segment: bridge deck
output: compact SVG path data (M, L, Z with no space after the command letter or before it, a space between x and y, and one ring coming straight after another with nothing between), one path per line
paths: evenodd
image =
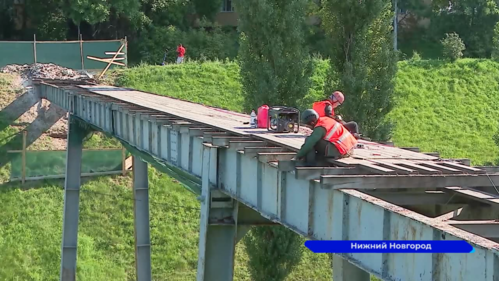
M289 161L302 144L307 133L305 129L299 134L274 134L262 129L252 129L244 123L249 121L249 116L131 89L96 85L66 85L48 82L43 84L42 96L72 112L77 116L150 154L164 159L199 177L201 168L198 160L200 144L220 147L218 175L210 175L210 183L217 184L220 190L259 212L262 216L282 224L305 236L317 239L376 240L411 240L466 239L478 249L472 254L397 255L369 255L363 254L341 255L351 262L386 280L467 280L480 274L480 280L495 280L499 274L498 237L499 225L493 222L499 214L496 208L499 197L495 183L499 183L499 169L495 167L471 167L455 161L445 160L426 154L370 142L360 141L366 146L355 150L354 157L335 161L321 167L296 167ZM71 108L70 101L75 96L78 108ZM462 208L459 216L453 216L451 212ZM474 221L467 224L455 221Z
M130 89L105 86L80 85L79 87L88 90L93 93L137 105L142 107L159 111L187 120L220 128L230 132L236 135L245 136L251 135L253 137L267 140L279 145L295 150L299 149L303 143L306 136L310 131L308 128L302 128L301 132L297 134L290 133L282 134L269 132L268 130L260 128L255 129L243 123L250 121L250 116L186 101ZM398 148L360 140L365 145L365 149L356 149L354 159L365 159L369 160L382 159L401 159L424 160L436 160L436 157Z

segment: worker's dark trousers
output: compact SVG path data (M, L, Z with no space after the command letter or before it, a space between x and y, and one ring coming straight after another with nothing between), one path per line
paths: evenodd
M317 145L306 155L305 160L305 166L322 166L318 161L325 161L331 159L336 159L340 158L341 154L336 147L325 140L321 139Z
M343 124L347 130L349 130L350 133L355 133L359 134L359 130L358 125L355 121L351 121L349 122L343 122Z

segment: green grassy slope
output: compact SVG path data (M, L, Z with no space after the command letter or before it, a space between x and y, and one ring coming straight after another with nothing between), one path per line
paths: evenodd
M402 146L418 146L424 151L439 151L443 157L464 158L471 158L473 164L482 164L496 162L499 150L491 138L497 130L499 115L499 63L487 60L480 60L462 59L453 64L435 61L400 62L396 83L396 106L389 115L389 119L396 123L393 138L396 144Z
M407 61L399 62L399 71L396 78L395 108L387 117L396 124L392 140L399 146L416 146L427 152L439 151L443 157L471 158L474 165L497 161L498 149L492 140L492 136L496 131L499 118L497 114L499 105L499 63L487 60L462 59L453 64L440 61ZM179 66L143 66L126 70L120 74L119 84L168 96L200 102L205 98L208 105L218 105L236 111L240 111L242 98L237 65L233 63L225 64L218 62L214 63L190 63ZM328 67L326 61L316 61L312 80L313 84L310 93L297 103L299 107L310 107L312 102L322 97L323 85ZM154 86L157 81L161 81L161 86ZM196 87L192 85L208 85L203 87ZM200 72L209 69L210 73ZM218 94L222 97L218 103ZM348 92L346 98L348 103Z
M127 69L118 76L118 83L127 87L132 87L146 92L161 93L177 98L203 104L237 111L241 111L243 98L240 94L241 90L241 85L239 81L239 68L237 64L233 62L224 63L220 62L200 63L188 63L181 65L153 66L140 66Z
M0 258L4 265L0 269L0 280L10 280L15 276L21 280L57 280L59 272L63 201L64 196L61 186L63 182L51 181L36 189L22 190L16 187L1 186L0 197L3 206L0 215ZM133 204L131 189L131 177L103 177L84 183L81 194L77 275L78 280L133 280L135 275L134 262ZM198 203L176 182L150 169L151 238L153 244L152 257L154 280L192 280L195 275L194 269L197 264L197 240L199 209Z

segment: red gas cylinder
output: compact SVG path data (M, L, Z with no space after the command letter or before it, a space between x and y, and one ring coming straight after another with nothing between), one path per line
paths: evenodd
M263 105L258 108L257 119L257 127L260 128L267 128L268 113L269 107L270 106L264 105Z

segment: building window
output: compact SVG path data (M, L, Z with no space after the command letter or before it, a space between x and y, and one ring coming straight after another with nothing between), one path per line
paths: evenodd
M223 0L222 9L221 11L224 12L234 12L234 7L232 3L232 0Z

